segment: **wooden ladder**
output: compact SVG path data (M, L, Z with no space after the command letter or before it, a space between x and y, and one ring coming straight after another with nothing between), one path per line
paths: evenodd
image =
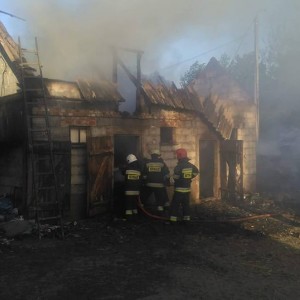
M35 50L30 50L22 48L20 38L19 39L20 76L23 94L24 106L24 116L26 119L27 141L29 158L30 162L28 165L28 176L31 176L32 186L32 206L38 230L39 239L42 237L42 225L45 224L57 225L62 238L64 238L64 233L62 211L62 205L59 193L57 178L55 170L55 162L49 117L49 109L47 103L47 97L38 48L37 38L35 38Z

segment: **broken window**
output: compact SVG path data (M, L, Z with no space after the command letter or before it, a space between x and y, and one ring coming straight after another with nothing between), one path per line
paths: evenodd
M70 128L70 135L71 143L77 144L81 144L86 143L87 128L78 128L72 127L74 128Z
M161 143L162 145L167 144L167 145L174 144L174 128L170 127L161 127L160 130L160 137Z

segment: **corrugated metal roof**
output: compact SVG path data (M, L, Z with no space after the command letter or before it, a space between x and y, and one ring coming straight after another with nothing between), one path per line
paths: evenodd
M154 83L148 80L149 81L143 81L142 87L150 103L151 104L164 106L172 108L197 111L201 110L201 102L198 98L196 93L190 89L186 88L182 89L178 89L174 83L168 85L164 82Z
M177 88L174 83L168 84L162 81L155 83L148 80L143 80L142 86L144 93L148 99L148 103L154 105L158 105L172 109L179 109L187 111L192 111L198 113L202 120L222 136L223 138L228 139L230 136L232 128L232 124L228 115L227 111L224 105L220 104L217 100L213 101L210 97L205 98L197 94L195 90L191 86L184 88Z
M85 99L89 101L112 102L123 102L124 100L121 95L118 91L116 84L110 81L102 80L95 81L91 81L80 79L77 82L79 88L84 98Z
M92 102L101 102L105 103L110 102L116 103L124 101L122 97L118 91L116 85L111 82L102 80L100 81L89 81L81 79L76 82L72 82L60 80L52 79L45 79L45 83L47 91L50 97L56 98L84 100Z
M82 100L82 96L79 89L77 84L75 82L71 82L59 80L51 79L46 79L44 80L46 88L50 97L56 98L69 99L75 99Z
M225 103L221 104L217 98L205 97L199 96L192 86L184 88L177 88L175 84L167 84L162 81L155 83L148 80L142 82L142 87L149 103L153 105L158 105L164 107L168 107L171 109L178 109L186 111L192 111L198 113L202 119L224 138L229 139L232 129L232 123Z

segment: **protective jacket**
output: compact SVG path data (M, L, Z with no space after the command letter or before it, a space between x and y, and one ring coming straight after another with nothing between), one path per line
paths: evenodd
M145 164L143 178L145 180L146 184L148 187L159 188L163 188L169 180L170 178L170 173L168 168L162 158L158 157L153 157L155 158L152 158Z
M198 175L199 171L197 167L191 163L190 163L188 158L183 158L179 160L178 159L178 164L176 166L174 170L174 177L173 175L174 182L174 186L175 192L189 193L191 190L190 185L191 187L191 180Z
M127 165L126 169L124 170L125 180L125 195L139 195L140 191L141 183L141 173L140 166L137 160Z

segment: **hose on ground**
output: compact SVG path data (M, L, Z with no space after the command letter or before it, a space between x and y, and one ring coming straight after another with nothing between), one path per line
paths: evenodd
M235 223L242 222L250 220L258 219L267 218L278 216L278 214L262 214L260 215L256 215L239 218L232 219L216 220L195 220L195 222L206 223Z
M146 215L154 219L163 220L165 221L169 221L169 218L160 216L154 215L150 213L146 210L145 209L143 206L143 203L142 205L141 201L139 197L137 203L139 209Z
M278 214L262 214L260 215L256 215L239 218L232 219L218 220L193 220L193 222L206 223L235 223L242 222L250 220L265 218L268 218L278 216ZM137 204L139 209L146 215L154 219L166 221L169 221L169 218L165 217L159 216L152 214L146 210L141 202L140 198L138 198Z

